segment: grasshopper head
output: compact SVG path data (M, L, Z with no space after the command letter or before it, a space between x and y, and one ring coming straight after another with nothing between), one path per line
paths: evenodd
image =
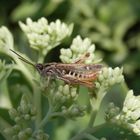
M44 65L39 63L35 65L36 68L39 73L41 74L44 68Z

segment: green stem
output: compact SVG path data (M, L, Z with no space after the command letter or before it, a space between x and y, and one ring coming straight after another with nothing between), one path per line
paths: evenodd
M51 118L60 116L63 117L63 116L62 112L53 112L52 114L52 108L50 106L49 109L46 115L42 121L41 122L39 126L39 128L43 128Z
M91 105L92 109L91 115L88 125L88 127L92 127L93 126L98 112L100 107L100 105L102 101L102 100L106 93L104 88L100 88L102 89L98 89L100 90L96 93L97 97L92 97L90 100Z
M38 63L43 63L44 59L47 54L48 53L43 54L42 51L39 51L38 59Z
M36 108L37 112L36 119L35 120L36 128L38 128L40 124L42 118L42 114L41 101L41 94L38 88L39 87L34 87L34 95L33 93L34 100L34 104Z
M85 133L84 138L90 140L99 140L99 139L92 135L91 134Z
M61 112L55 112L51 114L51 118L60 116L63 117L64 117L63 113Z
M5 102L3 104L1 103L3 105L5 106L3 107L10 108L12 107L12 104L10 98L8 89L7 85L7 81L5 80L1 82L0 86L2 90L1 94L2 92L1 96L1 100L5 100Z
M127 86L126 82L122 82L121 85L122 90L123 92L123 96L126 97L126 95L129 90L128 86Z
M37 128L42 128L46 125L50 118L51 117L52 109L51 103L49 98L48 96L49 109L44 118L40 123L39 127Z
M39 126L39 129L43 128L47 123L48 122L50 118L51 110L49 108L49 110L44 118L41 122Z
M93 110L92 111L88 125L88 127L92 127L95 121L97 112L97 109Z

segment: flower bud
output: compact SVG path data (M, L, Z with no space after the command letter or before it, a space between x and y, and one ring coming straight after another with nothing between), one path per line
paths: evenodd
M21 128L19 124L18 126L17 124L13 126L13 130L17 133L19 132Z
M67 85L66 84L63 88L63 94L65 95L69 94L69 86Z
M29 137L32 133L32 129L30 128L26 128L25 132Z
M27 115L24 115L24 119L26 120L30 120L31 118L29 114L25 114Z
M22 132L19 132L18 137L20 140L26 140L27 138L27 136L25 132L24 131L20 131Z
M18 135L13 135L12 138L12 140L18 140Z
M21 118L20 117L16 117L15 120L16 124L17 123L21 122Z
M18 116L18 114L16 110L16 109L13 108L9 110L9 114L12 119L13 119Z

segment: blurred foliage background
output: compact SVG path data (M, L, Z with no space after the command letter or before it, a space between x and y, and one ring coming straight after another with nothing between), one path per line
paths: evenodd
M83 37L89 37L96 46L96 53L103 58L103 59L109 66L114 67L118 66L124 68L124 72L125 78L127 84L130 89L134 89L134 92L138 94L140 93L140 51L140 0L13 0L15 1L7 0L0 0L0 26L4 25L8 27L12 33L14 37L14 42L16 49L21 52L26 54L36 62L36 53L28 47L29 45L27 39L24 34L19 27L18 21L25 21L27 17L31 17L34 21L41 17L46 17L50 21L54 20L59 19L67 23L74 23L74 30L72 36L61 45L50 52L46 57L45 62L59 61L60 48L68 48L72 38L79 34ZM24 78L19 79L19 76L14 75L14 78L9 76L8 83L12 85L16 83L22 84L26 83ZM11 97L15 106L19 103L19 99L21 96L14 94ZM8 116L5 110L1 109L1 115ZM5 59L4 55L0 54L0 58ZM11 94L17 89L12 89L11 85ZM14 93L17 93L21 91L22 94L23 90ZM70 130L69 126L65 126ZM15 74L20 75L20 72Z

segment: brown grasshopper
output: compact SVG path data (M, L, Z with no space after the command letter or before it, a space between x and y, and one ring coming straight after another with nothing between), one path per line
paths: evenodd
M54 63L56 62L41 64L40 63L34 64L29 61L16 52L12 50L10 50L14 53L19 57L19 59L33 66L38 71L40 75L44 77L48 77L48 82L50 78L57 78L62 80L68 84L73 85L81 85L85 86L89 88L93 88L94 86L93 81L95 81L96 80L98 76L100 71L101 71L102 65L100 64L85 64L83 63L86 58L90 56L90 53L87 53L82 57L78 60L73 63L69 64L61 63Z

